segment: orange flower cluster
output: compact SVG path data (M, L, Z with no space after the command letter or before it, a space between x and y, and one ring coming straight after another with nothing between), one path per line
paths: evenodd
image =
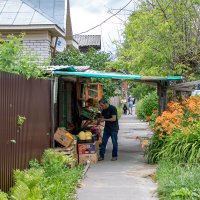
M148 140L144 140L141 145L142 149L146 149L144 148L149 145L149 141Z
M184 132L185 136L186 135L188 134L188 130L186 127L193 123L194 123L195 120L199 120L200 116L200 98L199 96L195 97L194 96L187 99L183 99L182 103L180 103L176 101L172 101L168 103L167 107L167 111L164 111L161 116L158 116L155 121L154 128L157 133L158 133L160 138L164 138L162 137L165 136L172 134L175 130L181 129L182 127L186 128Z
M187 111L188 110L191 114L198 115L200 116L200 96L192 96L188 99L186 99L184 98L182 103L185 107Z
M146 120L147 122L150 121L151 117L152 116L146 116Z

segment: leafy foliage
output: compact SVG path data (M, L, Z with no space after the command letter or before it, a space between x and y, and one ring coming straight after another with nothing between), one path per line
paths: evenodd
M42 196L42 191L40 187L40 182L43 178L44 172L41 168L40 170L33 169L23 171L17 170L14 173L15 185L12 189L11 187L11 198L15 200L37 200L42 199L43 195Z
M129 93L133 95L132 96L138 100L139 100L145 97L147 94L155 91L155 87L151 86L146 84L140 83L129 82Z
M16 73L24 76L27 78L32 78L30 77L37 78L45 78L43 69L37 67L37 59L36 57L29 54L30 53L25 53L24 47L23 47L22 43L24 35L19 35L18 37L11 35L9 35L6 40L4 40L0 38L0 71L3 71L12 73Z
M43 193L46 199L73 199L73 194L74 194L77 183L81 176L82 170L82 166L81 166L74 168L68 168L69 164L74 161L74 159L67 156L65 156L60 153L56 152L52 150L46 150L43 155L42 160L42 165L45 171L44 177L45 175L45 177L41 186L43 190Z
M75 189L83 171L83 167L81 166L71 168L68 167L72 161L74 163L74 159L52 150L46 150L43 155L41 164L36 160L30 161L30 169L22 171L18 170L14 171L15 185L10 191L10 199L17 200L44 200L65 199L74 199L74 195Z
M139 119L145 120L152 115L153 111L157 109L158 107L158 98L156 92L151 92L153 93L150 93L145 96L136 104L136 115L137 115Z
M142 0L138 5L136 10L132 13L126 26L124 34L125 38L125 42L120 46L118 48L118 53L120 60L127 61L132 68L130 70L134 73L144 75L183 75L190 79L194 79L200 76L200 72L199 67L200 57L199 55L200 49L198 33L199 35L199 1L189 0L182 0L174 2L169 0L165 1L157 0L150 1L146 0Z
M55 54L54 63L56 65L64 65L85 66L89 66L93 69L98 70L105 70L106 64L106 63L110 61L110 56L108 53L104 52L98 51L92 48L87 52L85 53L81 53L79 50L72 47L70 48L68 48L62 52L58 52Z
M102 71L116 71L116 69L113 69L110 65L111 61L110 54L105 52L95 50L94 48L90 48L88 52L84 53L82 53L77 49L73 48L69 48L64 51L60 53L61 52L57 52L55 55L54 64L57 65L66 65L71 66L69 65L80 66L90 66L92 69ZM104 92L104 96L109 97L111 97L117 95L116 90L118 87L119 82L112 82L111 80L105 79L93 79L93 82L101 82L103 85Z
M8 195L0 190L0 200L8 200Z

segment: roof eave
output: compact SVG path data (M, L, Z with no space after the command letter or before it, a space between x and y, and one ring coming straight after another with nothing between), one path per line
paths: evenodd
M35 24L33 25L11 25L13 26L7 25L0 25L0 32L8 32L10 30L15 31L19 31L24 32L22 31L37 30L48 30L53 33L54 36L60 36L65 37L65 32L60 27L55 24Z

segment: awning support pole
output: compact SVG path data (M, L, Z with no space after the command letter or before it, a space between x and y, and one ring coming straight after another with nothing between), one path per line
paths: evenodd
M167 105L167 93L168 81L159 81L157 84L157 94L159 99L158 104L158 114L161 115L164 110L165 112Z

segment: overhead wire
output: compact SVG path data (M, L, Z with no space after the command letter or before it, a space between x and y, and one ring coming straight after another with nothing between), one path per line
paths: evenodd
M88 32L100 26L105 23L113 17L115 16L127 7L133 0L130 0L127 4L120 9L115 13L103 21L99 24L85 31L81 32L77 34L74 35L80 35Z
M105 51L105 47L103 38L101 36L101 40L104 51ZM102 36L102 26L100 26L101 34Z

